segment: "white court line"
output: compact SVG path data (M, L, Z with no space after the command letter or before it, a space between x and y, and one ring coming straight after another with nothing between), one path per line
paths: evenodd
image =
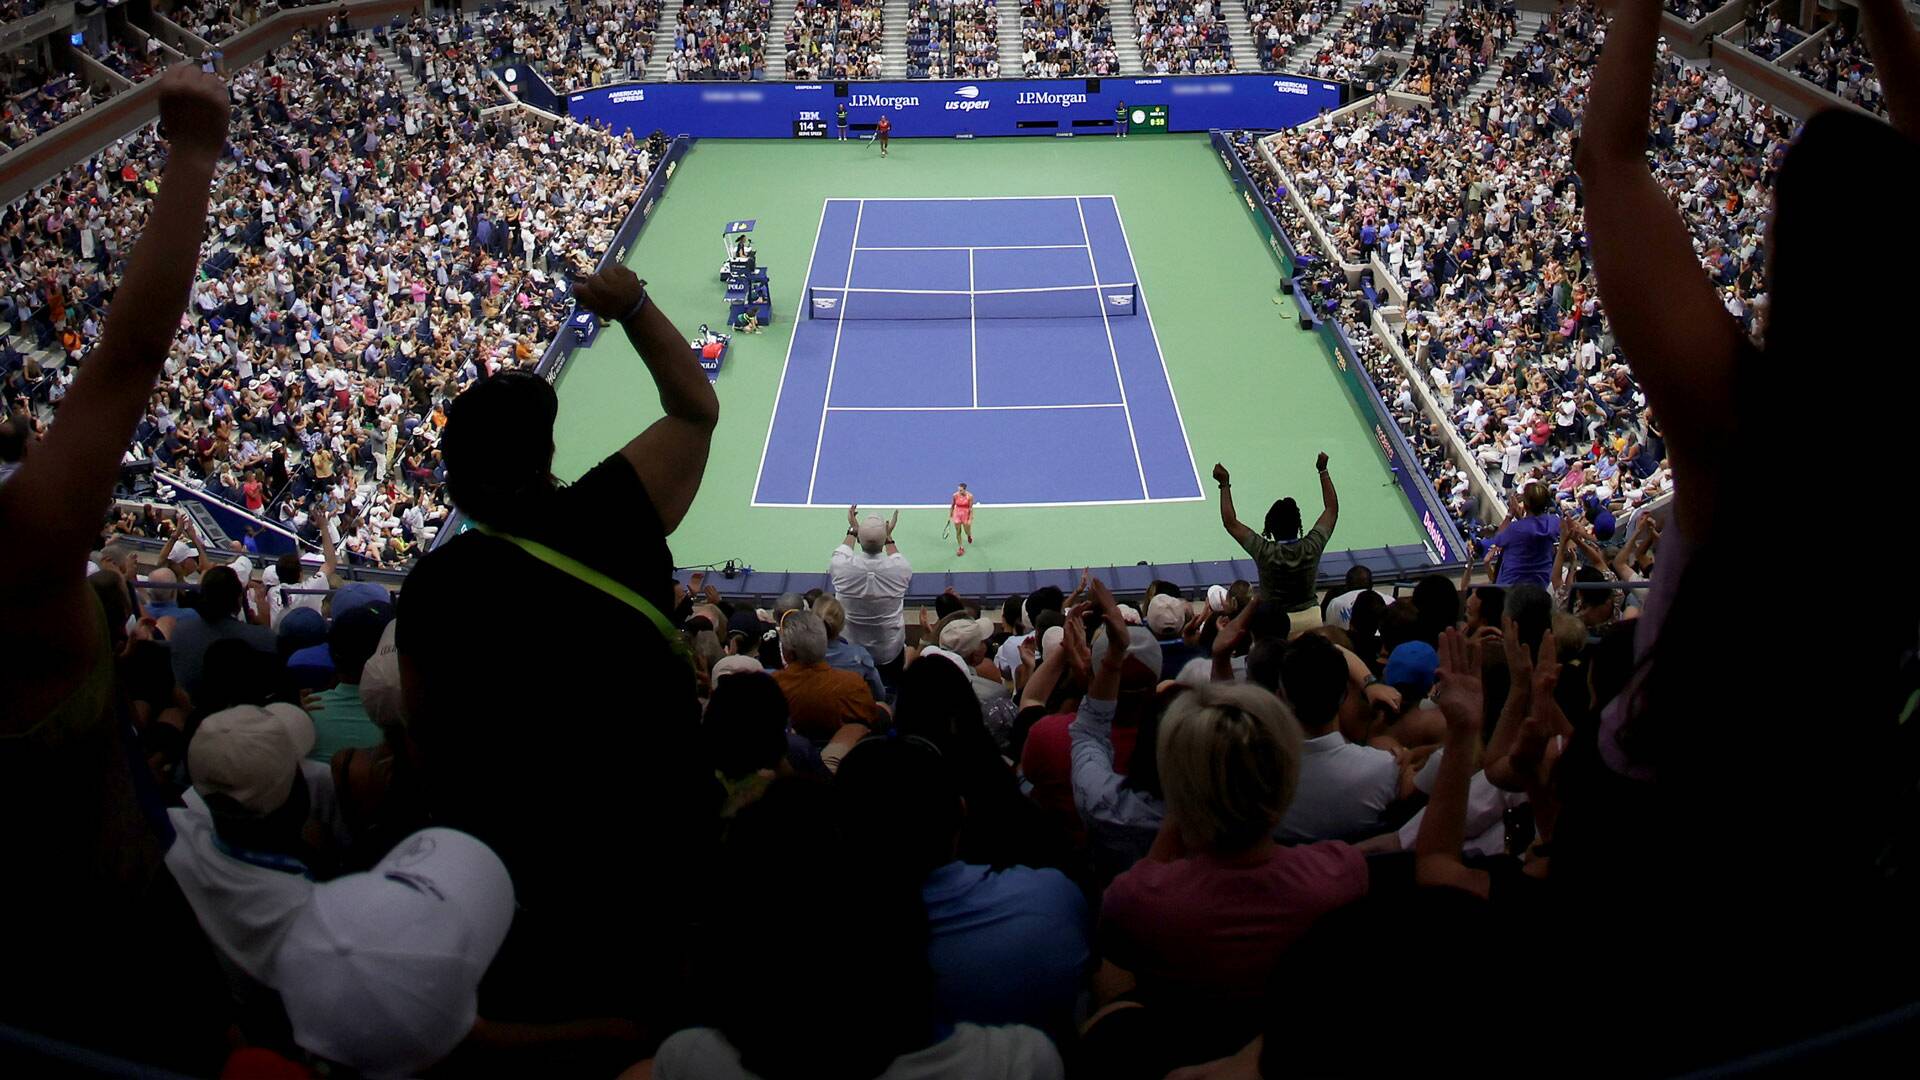
M1162 369L1163 375L1194 475L1197 490L1204 492L1197 460L1194 456L1170 373L1167 368L1164 351L1160 345L1144 288L1136 285L1136 299L1147 322ZM1105 196L1113 208L1116 223L1120 230L1130 267L1136 280L1139 276L1138 267L1133 257L1123 218L1118 208L1117 199L1111 195Z
M1103 327L1108 341L1118 389L1124 409L1127 401L1126 390L1119 364L1109 316L1106 310L1106 306L1103 302L1100 306ZM1150 497L1130 409L1126 407L1125 416L1142 490L1143 498ZM1090 234L1087 229L1082 203L1076 198L1075 207L1087 245L1087 256L1092 276L1095 281L1099 281L1099 272L1091 248Z
M998 295L1099 290L1110 288L1137 288L1137 282L1107 282L1096 284L978 290L954 290L858 287L810 286L812 292L905 294L920 295Z
M807 292L804 285L799 291L799 298L790 327L789 345L784 359L774 405L770 416L759 467L755 475L753 489L756 493L763 479L765 463L769 452L772 432L779 415L780 401L784 394L791 357L807 302ZM828 203L834 200L824 198L812 248L809 252L808 270L810 275L812 262L817 253Z
M904 197L835 197L829 201L858 202L953 202L1070 200L1085 197L1104 197L1099 196L1058 195L1014 195L1010 196L926 196Z
M1123 402L1108 403L1083 403L1036 405L987 405L957 406L835 406L830 408L830 412L956 412L991 411L1028 411L1082 409L1117 409L1126 407Z
M977 348L977 328L974 255L973 250L968 249L969 298L970 365L972 384L972 405L978 407L979 401Z
M1035 244L1031 245L954 245L950 246L938 245L864 245L858 250L865 251L956 251L1003 250L1076 250L1088 246L1083 244Z
M817 477L818 464L824 439L824 434L841 337L846 322L842 319L837 319L829 367L828 379L822 405L810 478L807 499L811 504ZM858 238L864 207L863 200L857 206L856 219L844 281L849 287L852 279L852 271L858 251ZM844 302L841 310L844 316Z
M1205 502L1204 496L1049 502L1001 502L975 504L986 509L1032 509L1111 506L1137 506L1143 504L1163 504ZM845 509L846 503L818 503L764 502L754 501L750 505L756 508L822 509ZM885 504L888 509L937 510L949 509L950 503Z

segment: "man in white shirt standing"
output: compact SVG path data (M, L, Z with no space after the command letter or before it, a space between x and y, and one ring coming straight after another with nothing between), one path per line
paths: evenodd
M872 514L861 522L857 505L849 508L847 533L832 555L830 566L831 586L846 612L845 639L870 651L883 681L892 686L904 665L904 598L913 574L908 560L900 554L891 536L899 518L897 510L889 521Z

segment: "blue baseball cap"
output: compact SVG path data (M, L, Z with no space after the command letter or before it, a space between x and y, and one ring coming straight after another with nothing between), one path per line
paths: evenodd
M1422 698L1431 690L1436 678L1438 663L1437 652L1433 646L1423 641L1409 641L1395 648L1388 658L1382 681L1394 687L1410 689Z

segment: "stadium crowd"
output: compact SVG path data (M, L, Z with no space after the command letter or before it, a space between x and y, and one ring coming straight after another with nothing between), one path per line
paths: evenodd
M528 4L507 6L468 18L457 28L443 21L434 26L444 58L464 70L480 71L485 65L480 62L517 58L539 65L557 90L581 88L640 77L653 54L660 13L660 0L594 0L578 5L544 7Z
M138 53L128 43L118 40L104 40L88 46L88 54L132 82L139 83L160 73L166 64L158 40L149 36L143 49Z
M771 18L771 0L690 0L679 9L674 53L669 75L677 81L702 80L746 80L766 75L765 55Z
M1564 7L1515 58L1489 95L1450 112L1368 113L1340 123L1281 135L1271 145L1349 262L1376 257L1410 295L1399 344L1453 415L1461 436L1489 474L1511 491L1534 478L1550 483L1563 505L1581 506L1591 497L1613 510L1630 509L1668 489L1660 425L1646 414L1644 393L1620 355L1594 288L1573 176L1573 134L1591 86L1597 21L1590 6ZM1795 125L1725 79L1663 53L1656 69L1659 93L1649 119L1655 174L1684 214L1725 309L1750 333L1760 332L1765 302L1760 256L1768 193Z
M491 264L479 230L517 182L528 206L612 201L640 152L585 130L496 129L463 113L392 116L396 89L363 39L300 44L226 79L182 64L159 78L160 131L138 137L141 214L119 214L98 333L45 431L10 409L0 424L0 698L0 810L12 824L0 920L17 927L0 996L6 1026L189 1076L488 1075L1019 1080L1536 1073L1551 1060L1601 1074L1766 1068L1835 1073L1911 1033L1920 583L1892 572L1830 632L1798 626L1754 514L1803 489L1845 508L1885 500L1885 475L1806 452L1755 465L1740 450L1778 437L1778 377L1834 354L1858 360L1890 402L1914 398L1920 373L1884 352L1883 327L1833 317L1831 272L1867 231L1894 246L1920 233L1905 187L1920 145L1874 117L1823 112L1792 139L1658 46L1659 0L1623 0L1604 29L1590 7L1563 9L1486 102L1426 115L1433 142L1388 117L1283 144L1291 176L1318 171L1311 205L1357 254L1410 232L1400 260L1460 304L1492 303L1487 338L1610 336L1668 437L1674 501L1611 539L1587 511L1556 512L1550 480L1526 478L1482 576L1423 575L1404 596L1358 567L1323 593L1317 568L1340 529L1339 462L1315 461L1318 492L1261 491L1258 527L1236 514L1270 478L1213 466L1222 527L1259 567L1258 580L1119 596L1096 577L981 603L946 592L911 631L912 551L886 516L849 507L844 535L820 538L831 589L757 604L675 576L670 540L701 490L721 404L672 321L625 266L583 277L577 301L624 332L655 383L658 417L571 486L552 477L557 394L475 332L454 349L456 390L431 422L450 500L479 525L421 559L398 595L283 559L271 584L197 553L155 571L100 533L125 446L190 352L257 316L208 318L200 252L247 215L326 281L331 324L374 327L415 298L366 271L391 252ZM1767 318L1750 326L1727 307L1715 238L1733 226L1760 237ZM1347 152L1357 138L1428 197L1391 199ZM1861 460L1899 460L1911 436L1887 423L1849 432ZM121 1065L19 1038L6 1043L72 1068ZM1781 763L1817 738L1846 749L1843 765ZM1887 64L1897 106L1914 100L1920 68ZM356 402L327 372L322 423ZM1451 168L1504 159L1475 194ZM1611 578L1649 578L1642 601L1620 603ZM76 192L114 181L106 168L63 179ZM50 248L44 272L83 261Z
M1492 0L1477 0L1468 6L1452 5L1441 20L1411 42L1409 61L1399 89L1431 98L1437 106L1451 107L1459 102L1496 58L1500 50L1519 30L1517 11L1511 0L1497 6Z
M880 76L884 26L883 6L877 2L857 3L852 0L798 0L785 34L785 71L788 78L804 80L825 79L874 78Z
M999 18L995 0L916 0L908 8L907 43L909 73L914 77L949 78L996 78L1001 74L998 53Z
M1136 0L1133 7L1143 72L1152 75L1181 74L1224 74L1236 71L1231 43L1221 11L1221 0Z
M1810 54L1799 59L1793 70L1799 77L1873 113L1885 116L1886 106L1882 86L1872 58L1857 34L1837 19L1831 25L1829 33Z
M1100 0L1027 0L1022 9L1023 74L1031 78L1117 75L1119 71L1108 6Z
M104 98L104 93L76 74L51 70L19 57L9 57L5 62L6 97L0 104L0 140L14 147L72 118Z
M329 528L352 563L388 566L408 560L443 508L438 434L447 400L481 374L534 362L558 328L570 260L604 250L647 177L647 151L631 142L572 124L545 130L512 115L480 120L463 89L410 102L368 37L323 41L297 39L268 63L235 74L234 158L211 197L216 231L207 275L194 285L180 354L171 358L129 453L267 516L315 544ZM154 133L144 131L39 190L3 220L10 251L0 309L10 326L6 405L43 417L65 396L98 332L110 285L149 207L162 150Z
M1426 10L1428 0L1359 0L1348 8L1347 15L1315 55L1305 65L1305 72L1316 77L1342 81L1358 81L1363 71L1374 68L1387 69L1395 64L1382 50L1403 48L1414 36Z
M1262 69L1268 71L1281 70L1294 49L1318 34L1328 18L1339 9L1339 0L1245 0L1250 29L1257 48Z

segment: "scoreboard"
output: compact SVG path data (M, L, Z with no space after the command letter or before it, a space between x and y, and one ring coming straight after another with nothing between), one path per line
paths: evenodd
M829 130L829 122L826 118L824 110L801 110L794 113L793 138L827 138Z
M1166 105L1140 105L1130 107L1128 111L1128 134L1157 133L1164 133L1168 131L1168 110Z

